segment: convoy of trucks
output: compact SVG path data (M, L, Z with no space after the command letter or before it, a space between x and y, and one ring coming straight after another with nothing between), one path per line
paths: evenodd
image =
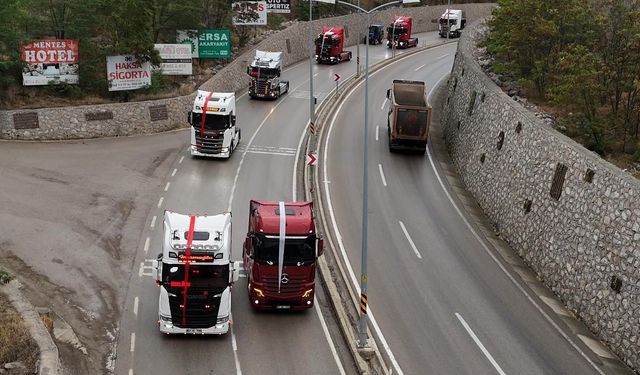
M412 38L412 18L407 16L394 16L392 22L387 29L387 46L390 48L396 48L400 49L404 48L415 47L418 45L418 38Z
M188 122L191 126L191 136L190 151L192 156L197 156L221 158L229 158L238 145L241 137L241 133L240 128L236 126L236 116L235 93L217 93L198 90L194 102L192 111L188 112Z
M461 30L465 28L466 24L466 19L464 11L460 10L450 9L446 9L444 13L440 17L438 21L438 25L439 35L446 38L447 36L452 37L460 37L461 33Z
M317 259L323 253L323 241L316 233L312 202L300 202L266 201L250 200L248 232L243 247L243 263L248 281L247 285L250 302L255 309L273 309L304 310L312 307L314 303L316 266Z
M387 90L388 108L388 116L387 120L389 149L392 152L399 150L409 150L424 153L426 150L432 107L428 104L426 87L424 82L404 80L393 80L392 88Z
M322 31L315 40L315 58L318 63L326 63L335 64L344 61L349 61L352 57L351 51L344 51L344 28L338 27L323 26Z
M168 334L223 334L228 333L231 315L231 287L238 278L238 273L230 259L232 230L231 213L226 213L215 215L187 215L165 210L164 219L164 234L161 253L153 265L157 285L160 287L159 300L158 323L160 332Z
M283 52L269 52L257 50L254 59L247 68L247 73L251 78L249 89L249 96L253 98L265 98L276 99L289 91L289 81L281 79Z

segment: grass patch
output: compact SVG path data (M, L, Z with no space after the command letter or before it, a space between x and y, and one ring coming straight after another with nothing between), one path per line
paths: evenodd
M23 363L29 371L34 371L39 354L39 350L36 343L31 337L21 318L13 308L7 297L2 293L0 293L0 364L5 363L19 361ZM0 271L3 275L7 272Z

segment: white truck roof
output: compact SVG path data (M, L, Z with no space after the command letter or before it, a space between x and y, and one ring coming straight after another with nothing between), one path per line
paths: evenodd
M449 19L457 19L462 18L462 10L450 9L446 9L440 18L443 19L447 19L447 13Z
M259 67L275 69L280 67L283 56L283 52L272 52L256 50L254 61L251 63L251 67Z
M195 215L194 232L191 247L192 251L199 254L206 253L213 256L214 262L228 262L230 257L231 247L231 213L223 213L214 215ZM164 219L164 237L163 258L167 261L174 260L178 263L178 257L180 253L186 251L188 240L188 234L190 227L191 215L182 214L167 210Z
M207 104L207 114L219 114L224 115L228 114L235 109L235 93L220 93L198 90L198 91L194 100L193 112L198 113L202 113L202 109L209 94L212 94Z

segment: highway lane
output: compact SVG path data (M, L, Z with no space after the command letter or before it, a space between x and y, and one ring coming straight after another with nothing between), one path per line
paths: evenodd
M369 176L369 244L368 271L370 307L400 367L405 374L429 373L436 374L593 374L599 373L544 317L515 284L500 269L456 212L442 188L427 156L389 153L387 145L385 93L394 78L423 80L430 89L450 71L455 53L455 45L436 48L410 57L385 69L370 77L369 86L370 119L368 134L370 147L367 165ZM330 183L326 184L348 260L359 278L361 245L363 122L364 107L362 103L364 84L343 102L328 140L326 173Z
M238 120L243 136L238 152L228 161L193 159L187 155L188 133L182 132L185 142L176 155L172 173L167 178L165 190L147 219L147 231L140 240L136 267L131 278L118 339L116 373L144 374L157 373L222 373L227 374L292 373L337 374L354 372L353 364L338 334L329 338L325 331L338 332L329 320L326 330L320 317L330 313L316 309L302 313L287 314L255 313L250 308L246 292L246 278L241 278L232 291L233 328L230 337L163 337L156 329L158 292L151 276L150 261L160 252L163 209L169 209L184 212L213 213L232 210L234 223L232 259L241 260L241 245L246 233L249 199L291 199L295 152L308 120L309 95L308 86L308 61L288 68L282 76L290 80L291 92L275 102L249 100L246 95L239 96L237 103ZM332 66L313 65L315 95L321 101L334 87L333 77L335 72L346 78L355 72L355 61ZM370 61L375 62L390 56L391 51L383 46L370 47ZM318 290L319 306L326 306L323 291ZM437 40L436 33L422 35L430 40Z

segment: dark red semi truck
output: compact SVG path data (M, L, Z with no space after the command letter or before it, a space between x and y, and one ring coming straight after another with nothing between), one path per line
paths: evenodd
M415 47L418 45L418 38L412 38L412 18L407 16L394 16L392 22L387 29L387 46L390 48L396 48L400 49L404 48Z

